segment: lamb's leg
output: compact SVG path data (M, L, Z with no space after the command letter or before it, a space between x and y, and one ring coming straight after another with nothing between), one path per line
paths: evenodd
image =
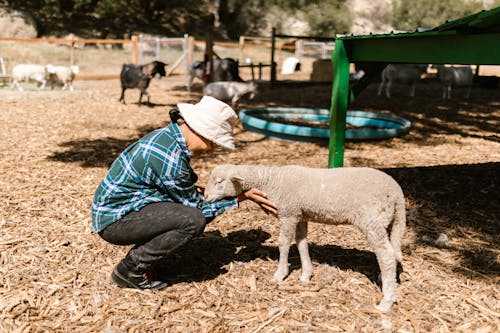
M451 84L450 84L445 87L444 95L443 99L449 99L447 100L451 99Z
M414 81L410 86L409 95L409 97L413 98L415 96L415 92L416 84Z
M386 96L389 100L390 98L390 91L392 83L392 80L388 80L387 84L386 85Z
M300 280L305 282L310 280L313 270L312 263L310 258L308 249L307 236L308 226L307 221L302 221L297 224L296 231L296 244L300 255L302 270L302 274Z
M20 85L18 81L19 80L13 80L12 84L12 88L13 88L17 87L18 91L23 91L23 89Z
M285 218L280 218L281 225L279 239L278 238L279 246L279 259L278 268L275 273L274 277L276 281L282 281L287 276L289 272L288 263L288 258L290 246L295 232L298 221L298 218L294 217L287 217Z
M380 268L382 284L383 300L375 307L379 310L385 312L389 310L392 305L397 299L397 284L396 277L397 261L393 246L391 244L387 230L389 216L379 216L374 219L370 219L369 221L362 221L361 223L357 224L366 236L368 241L373 248Z
M397 299L396 263L396 260L394 254L393 249L388 240L381 249L375 250L381 271L383 299L376 307L381 311L388 311L392 305Z
M231 105L234 109L237 105L238 101L240 97L237 93L235 96L234 95L231 101Z
M381 302L377 305L377 309L384 312L389 310L394 302L397 300L397 288L396 273L397 263L393 247L392 246L387 235L385 235L382 240L380 240L374 245L374 249L380 268L381 274L383 298Z
M378 88L378 90L377 94L380 95L382 94L383 88L385 82L383 79Z
M471 87L473 86L469 85L467 88L465 96L466 99L469 99L471 91Z

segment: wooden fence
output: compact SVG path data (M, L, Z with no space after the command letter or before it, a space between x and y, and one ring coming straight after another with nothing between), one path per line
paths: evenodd
M276 66L275 51L285 51L290 52L297 51L297 46L293 40L310 39L317 40L322 37L276 35L273 29L273 35L270 37L254 36L241 36L238 43L234 42L226 42L212 41L212 45L223 47L229 49L233 49L231 56L239 59L241 67L247 69L251 69L252 79L256 79L254 71L258 69L258 78L261 79L263 68L271 68L271 81L276 80ZM72 37L66 38L30 38L0 37L0 42L33 43L55 43L69 46L69 64L74 65L77 61L75 54L76 50L81 48L83 44L96 44L107 45L111 44L130 45L131 55L131 59L133 63L138 64L141 62L140 40L139 36L134 35L129 39L96 39L76 38ZM172 65L171 71L180 65L183 61L189 64L194 60L194 52L195 46L199 49L206 49L206 41L200 40L195 40L189 36L187 46L187 53ZM264 55L265 59L261 59L250 63L245 56L245 52L261 48L269 50L269 58ZM96 74L79 75L78 79L115 79L118 74L107 74L102 73ZM281 38L282 43L278 43L276 38ZM333 38L324 38L330 41ZM184 66L186 72L188 66Z
M138 64L139 58L139 50L138 37L134 35L131 39L94 39L66 38L28 38L6 37L0 37L0 42L4 41L19 42L42 42L51 43L68 44L70 51L70 64L73 65L74 63L74 55L75 49L77 44L81 43L96 44L132 44L133 55L134 63Z

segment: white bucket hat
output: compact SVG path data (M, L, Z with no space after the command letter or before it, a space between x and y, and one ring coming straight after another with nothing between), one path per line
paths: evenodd
M177 106L184 120L190 128L198 134L220 146L229 149L235 149L232 131L238 119L238 117L234 110L227 104L219 100L209 96L205 96L196 104L179 103Z

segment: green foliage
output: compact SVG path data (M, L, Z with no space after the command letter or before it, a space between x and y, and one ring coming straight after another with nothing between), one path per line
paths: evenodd
M338 33L345 33L349 31L352 23L352 15L345 1L339 0L341 1L328 1L328 2L312 4L306 7L306 17L310 27L310 34L322 36L334 36Z
M187 32L194 34L200 32L204 33L209 20L208 1L201 0L67 0L63 1L57 0L0 0L0 5L10 9L19 10L30 14L34 19L39 35L57 35L71 32L84 37L122 37L127 34L138 33L146 33L172 35L178 36Z
M431 28L443 24L447 20L454 20L477 12L483 9L482 2L462 0L442 0L438 1L432 0L421 0L417 1L411 0L395 0L394 5L392 19L392 25L395 29L412 31L420 27Z
M306 34L320 36L333 36L337 33L343 33L350 30L352 22L352 15L346 4L347 0L332 0L328 1L310 0L273 0L267 12L271 13L273 19L272 24L280 34L286 29L290 18L294 18L306 22L310 28Z
M232 39L238 39L240 35L255 35L264 27L265 23L264 19L270 2L265 0L218 0L217 11L220 26L217 32L223 37L226 37Z
M59 35L74 33L82 37L119 38L135 33L145 33L177 36L186 33L203 38L207 32L207 28L214 20L214 14L217 14L216 38L236 39L241 35L257 35L270 26L278 26L286 23L288 18L297 16L307 21L311 29L310 33L318 35L331 35L337 32L344 32L349 30L351 19L348 9L345 5L346 0L332 0L328 1L312 0L63 0L0 0L0 5L10 9L20 10L30 14L33 18L39 35ZM267 22L268 14L273 8L277 21Z

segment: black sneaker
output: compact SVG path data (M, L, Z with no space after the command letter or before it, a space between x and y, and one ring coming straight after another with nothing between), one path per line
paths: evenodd
M121 261L113 270L111 277L112 281L120 287L125 288L134 288L143 290L147 289L156 290L161 290L167 287L168 284L158 279L157 273L153 269L145 270L134 269L129 271Z

